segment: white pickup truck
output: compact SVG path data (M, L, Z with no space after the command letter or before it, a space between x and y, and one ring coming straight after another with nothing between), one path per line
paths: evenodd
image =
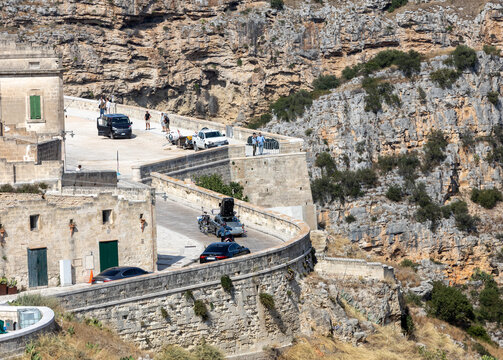
M192 139L193 140L194 150L197 151L200 149L206 149L214 147L223 146L229 144L228 139L217 130L204 128L197 133L197 136L194 135Z

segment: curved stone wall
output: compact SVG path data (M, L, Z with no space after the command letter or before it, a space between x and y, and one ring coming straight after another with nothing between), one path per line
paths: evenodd
M259 351L267 344L288 344L299 329L297 300L300 292L296 279L307 274L314 267L308 225L303 222L236 200L235 208L244 222L257 229L276 235L284 240L284 244L242 257L206 264L199 264L180 269L165 271L121 281L98 285L57 295L65 308L82 316L97 318L116 330L120 335L145 347L158 348L165 344L176 343L185 346L195 345L203 338L230 354ZM189 204L196 208L216 209L223 196L214 192L156 173L152 173L152 184L159 192L163 192L169 197ZM203 301L208 309L209 318L205 321L195 315L193 308L195 299ZM259 301L261 291L273 295L276 305L274 310L266 310ZM231 276L234 290L229 293L222 289L220 282L223 275Z
M0 335L0 353L1 359L6 359L10 357L14 357L24 353L26 344L33 340L41 334L52 330L55 326L54 311L47 307L14 306L0 305L0 313L4 314L22 309L36 309L41 312L41 317L38 322L25 328Z

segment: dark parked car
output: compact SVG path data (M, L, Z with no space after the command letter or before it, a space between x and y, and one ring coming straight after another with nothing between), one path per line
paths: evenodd
M234 242L217 242L209 245L205 250L200 256L200 263L204 263L214 261L230 258L242 255L250 254L250 250Z
M121 137L130 138L132 137L132 123L129 118L125 115L121 114L106 114L101 117L98 117L97 121L98 135L105 136L113 138L117 138Z
M117 267L112 267L105 270L93 278L92 282L93 284L109 282L110 281L123 279L150 273L138 267L124 266L119 266Z

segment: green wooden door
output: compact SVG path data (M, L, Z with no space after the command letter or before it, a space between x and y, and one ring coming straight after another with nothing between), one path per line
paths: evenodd
M109 241L105 242L99 242L100 260L100 271L104 271L106 269L111 267L118 266L118 241Z
M47 251L46 247L41 249L28 249L28 259L29 281L29 287L48 286L47 262Z
M41 119L41 101L40 96L36 95L32 95L34 96L30 96L30 119Z

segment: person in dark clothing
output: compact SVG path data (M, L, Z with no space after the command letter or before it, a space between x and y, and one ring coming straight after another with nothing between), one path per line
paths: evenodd
M150 130L150 122L151 116L149 112L147 111L146 110L145 117L145 122L146 130Z

